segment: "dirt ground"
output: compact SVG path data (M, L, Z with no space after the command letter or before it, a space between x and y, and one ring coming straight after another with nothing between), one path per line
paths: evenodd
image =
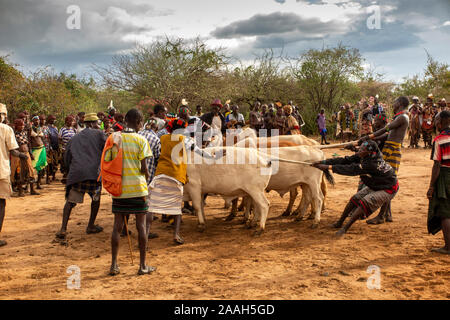
M312 221L294 222L289 218L277 219L288 203L288 194L281 198L273 191L268 196L271 206L265 233L259 237L252 237L252 230L245 229L238 219L231 222L223 221L228 212L223 207L223 199L209 196L206 209L207 229L203 234L196 231L197 219L192 216L184 216L181 230L187 244L175 247L172 242L172 230L158 219L152 228L160 237L149 242L148 263L158 268L154 274L137 277L138 262L137 231L131 225L134 265L131 265L127 239L122 237L119 258L122 273L114 278L107 275L110 264L110 237L112 229L111 198L104 192L97 222L106 229L101 234L87 235L85 230L89 214L90 200L76 207L69 223L69 245L65 246L52 242L61 222L64 194L63 186L60 182L45 186L40 196L15 197L7 202L7 212L1 238L8 241L8 245L0 249L0 299L450 299L450 257L429 252L431 248L443 245L442 233L435 236L428 235L426 229L427 201L425 195L429 180L432 163L429 159L429 150L404 150L400 173L400 191L393 203L394 222L377 226L368 225L363 221L356 222L344 239L334 240L334 230L327 226L338 218L346 203L357 187L358 177L335 176L336 186L330 188L326 206L319 229L310 229ZM77 265L81 271L81 289L69 290L66 284L68 276L67 267ZM379 267L381 278L380 289L368 289L366 281L370 275L366 271L371 264ZM344 155L347 151L336 149L325 153Z

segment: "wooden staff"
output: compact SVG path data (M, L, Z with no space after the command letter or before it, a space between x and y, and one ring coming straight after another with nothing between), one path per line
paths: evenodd
M357 146L358 145L358 141L353 141L351 142L342 143L338 144L326 145L315 146L319 149L328 149L335 148L344 147L350 144L353 144L353 146Z
M130 236L129 234L127 222L126 215L122 215L124 216L124 220L126 232L128 240L129 248L130 252L131 260L132 265L134 265L133 258L131 242Z

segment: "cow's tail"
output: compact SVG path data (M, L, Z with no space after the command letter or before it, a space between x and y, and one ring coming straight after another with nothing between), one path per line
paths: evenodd
M330 184L334 186L335 183L334 178L334 177L329 170L324 170L324 175L326 179Z

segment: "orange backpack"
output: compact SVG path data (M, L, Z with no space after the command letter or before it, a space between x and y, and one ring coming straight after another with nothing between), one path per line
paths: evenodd
M122 174L123 156L123 152L122 147L113 141L113 133L108 138L104 147L101 160L101 172L98 178L98 182L102 178L102 183L104 188L113 196L119 197L122 193ZM107 151L112 149L115 145L119 150L117 156L113 160L109 161L105 161L105 155Z

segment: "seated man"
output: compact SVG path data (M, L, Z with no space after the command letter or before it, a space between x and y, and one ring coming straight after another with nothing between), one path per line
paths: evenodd
M336 158L324 160L313 164L314 167L323 170L331 170L335 173L350 176L354 176L359 175L365 186L353 196L347 204L340 219L332 226L336 228L341 228L336 234L338 237L344 235L355 221L362 218L366 218L383 205L394 198L398 190L398 181L394 170L389 164L384 161L381 153L375 141L365 141L361 146L355 155L348 157ZM350 220L343 228L342 226L345 220L351 214Z

